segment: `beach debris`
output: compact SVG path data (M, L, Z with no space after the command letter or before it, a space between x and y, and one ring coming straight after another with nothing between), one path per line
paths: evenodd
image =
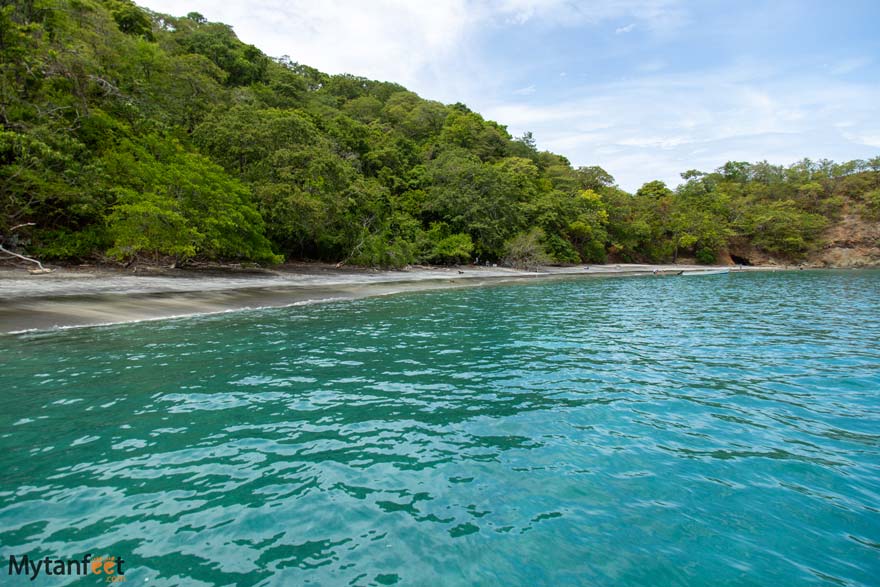
M39 268L34 270L29 270L29 273L34 274L41 274L50 273L54 270L45 268L39 260L28 257L11 251L0 245L0 252L4 253L11 256L36 264ZM13 226L9 230L10 234L21 228L35 226L36 224L32 222L28 222Z
M39 274L48 273L52 272L52 269L48 269L44 267L40 261L11 251L7 249L0 245L0 252L4 253L11 256L36 264L38 267L38 269L29 270L29 273L34 274Z

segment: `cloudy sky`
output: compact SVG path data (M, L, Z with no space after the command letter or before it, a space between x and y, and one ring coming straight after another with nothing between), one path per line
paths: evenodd
M193 11L233 26L241 39L276 57L283 55L330 73L348 73L401 83L423 96L448 103L459 102L507 126L514 135L531 130L540 147L564 154L576 165L602 165L628 191L656 178L676 186L681 172L690 169L712 170L730 159L791 163L803 157L843 160L880 156L880 3L876 0L688 0L225 0L137 0L152 10L178 15Z

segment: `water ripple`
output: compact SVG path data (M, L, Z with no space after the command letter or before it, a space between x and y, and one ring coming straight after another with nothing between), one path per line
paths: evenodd
M0 399L0 550L4 555L79 556L86 552L122 554L129 563L128 579L158 585L429 584L604 585L875 584L880 571L880 280L879 272L801 272L782 274L734 274L723 278L575 280L405 295L350 302L0 338L3 395Z

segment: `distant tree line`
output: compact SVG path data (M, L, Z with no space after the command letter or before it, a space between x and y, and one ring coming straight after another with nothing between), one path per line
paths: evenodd
M412 263L462 263L476 259L514 264L604 262L609 255L621 260L669 261L684 255L708 263L732 243L742 242L783 258L798 258L819 244L823 228L846 213L880 221L880 158L841 164L804 160L788 167L731 162L711 173L688 171L675 191L655 180L631 195L616 186L613 178L600 167L573 167L565 157L537 149L531 132L514 139L505 128L459 104L448 105L426 100L396 84L346 75L329 75L286 58L272 59L236 38L231 28L193 13L181 18L149 12L126 0L20 0L0 5L0 246L59 261L94 259L185 263L194 259L278 262L286 258L333 260L366 265L401 266Z

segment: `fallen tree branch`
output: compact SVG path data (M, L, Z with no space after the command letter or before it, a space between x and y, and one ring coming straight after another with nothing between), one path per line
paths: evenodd
M32 273L49 273L54 270L45 268L40 261L11 251L0 245L0 251L10 256L34 263L39 267L35 270L28 270ZM33 222L29 222L23 223L14 226L9 229L10 233L20 228L37 225Z
M44 268L41 262L35 259L31 258L12 252L0 245L0 251L7 254L36 264L39 268L39 272L48 272L51 270Z

